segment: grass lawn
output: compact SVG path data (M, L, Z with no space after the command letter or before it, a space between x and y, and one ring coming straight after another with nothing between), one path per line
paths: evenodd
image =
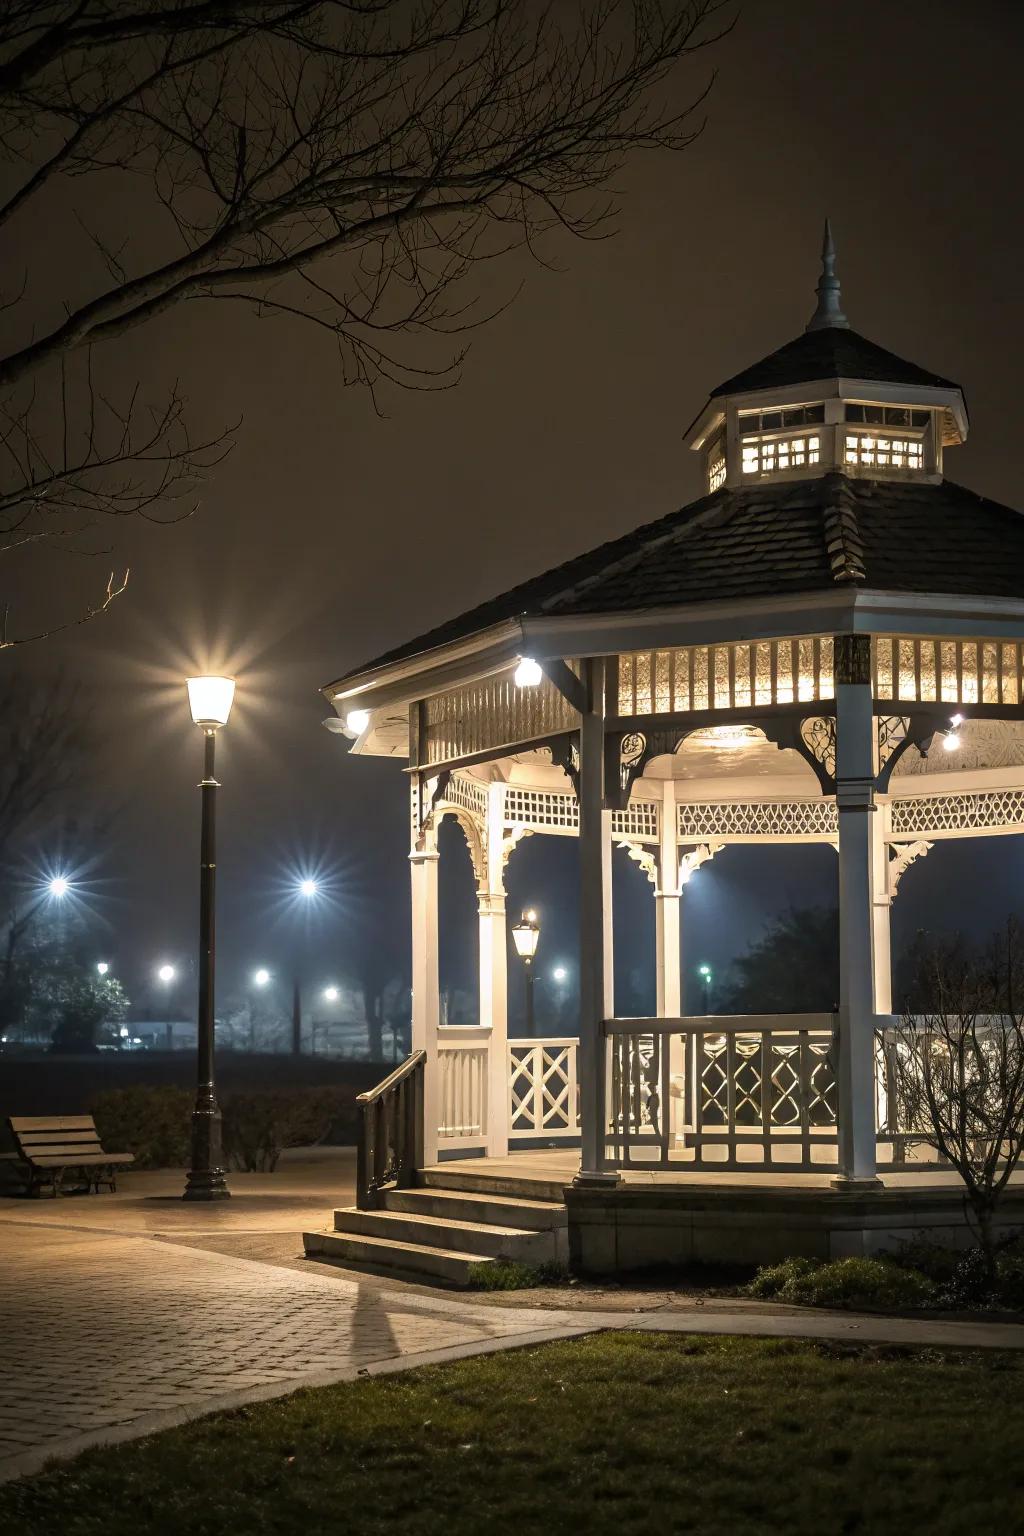
M125 1446L91 1451L64 1467L0 1489L0 1530L19 1536L269 1533L479 1536L492 1532L630 1536L655 1532L762 1533L936 1533L1023 1532L1024 1360L996 1352L901 1351L755 1339L619 1333L596 1336L324 1389L220 1415Z

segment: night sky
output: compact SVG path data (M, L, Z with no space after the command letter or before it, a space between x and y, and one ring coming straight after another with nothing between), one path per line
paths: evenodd
M367 943L401 959L407 943L406 804L400 765L346 757L346 743L318 726L327 710L316 689L356 664L535 573L700 495L699 462L681 436L714 385L800 332L812 309L823 217L832 216L850 325L897 353L963 383L972 417L969 445L947 455L946 474L995 499L1021 506L1019 375L1022 352L1020 148L1024 9L1014 0L863 0L847 8L809 0L746 0L735 32L713 51L718 71L703 138L683 155L642 155L617 178L622 203L615 240L552 243L553 272L517 256L477 273L477 290L493 305L524 289L509 309L473 336L462 383L454 392L384 394L382 420L366 394L344 387L329 341L297 321L258 320L242 305L182 307L117 346L110 365L160 386L179 377L199 428L243 419L234 452L208 483L198 515L173 529L124 526L111 562L132 565L130 588L107 616L66 638L8 656L7 665L40 672L61 666L87 689L102 745L96 775L111 816L88 887L106 951L140 1004L158 961L189 962L194 946L201 739L189 723L182 679L191 669L231 669L239 677L235 716L221 739L220 948L222 997L254 964L303 969L311 985L340 976ZM709 959L719 972L786 905L835 900L835 855L827 848L727 853L702 870L685 897L686 967ZM897 947L919 926L989 928L1020 901L1021 839L941 846L906 875L893 916ZM528 899L542 909L544 964L574 963L575 845L532 838L510 863L510 907ZM653 901L644 875L625 864L619 874L621 1006L653 1006ZM102 586L111 557L74 563L46 551L24 560L14 617L24 629ZM98 277L69 205L24 234L30 303L41 303L79 241L83 291ZM446 841L444 982L470 978L475 920L469 866L454 828ZM289 897L292 876L318 868L334 895L308 932ZM712 57L703 55L686 76L692 90ZM133 235L143 250L151 234L141 213Z

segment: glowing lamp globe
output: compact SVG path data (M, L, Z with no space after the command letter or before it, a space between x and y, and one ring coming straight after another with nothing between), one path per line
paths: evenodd
M204 676L187 679L187 685L191 715L194 723L207 731L214 731L227 723L231 710L235 688L235 679L219 676Z
M522 658L514 674L514 681L516 686L521 688L537 686L541 682L543 675L541 667L535 660L528 658Z
M269 971L265 968L261 967L254 972L253 981L259 987L264 987L269 983L270 977Z
M108 963L104 961L99 961L96 966L97 971L100 977L105 977L108 973L110 968Z
M70 888L70 884L67 878L63 876L55 876L48 883L48 890L50 895L55 898L60 899L64 898L68 893Z
M332 985L325 988L323 992L324 999L329 1002L333 1002L337 1000L339 996L339 992L338 988Z
M307 898L311 898L317 895L318 888L317 883L314 879L308 878L300 880L298 888L301 895Z
M512 935L517 954L528 964L533 960L538 946L540 930L535 911L525 912L520 922L513 926Z
M345 725L352 734L358 736L363 734L369 726L370 720L370 713L363 709L354 709L345 714Z
M174 980L175 976L175 968L169 964L164 964L159 967L157 974L160 980L166 984Z

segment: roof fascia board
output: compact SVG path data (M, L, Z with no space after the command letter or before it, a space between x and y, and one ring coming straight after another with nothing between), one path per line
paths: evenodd
M514 619L490 626L469 636L363 672L349 674L320 690L332 705L370 709L426 696L463 683L476 680L504 669L523 654L523 632L520 620Z
M861 590L855 596L855 632L920 634L999 639L1019 639L1024 637L1024 600L967 595L890 593L878 590Z

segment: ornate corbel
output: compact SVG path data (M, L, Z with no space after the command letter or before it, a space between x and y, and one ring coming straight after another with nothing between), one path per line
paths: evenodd
M926 758L937 728L936 721L933 714L912 713L901 716L882 716L876 718L879 770L875 782L877 790L883 794L887 791L892 773L903 754L912 746L916 747L922 757Z
M932 842L925 840L918 840L912 843L895 845L889 845L889 854L886 867L886 878L887 894L891 900L896 894L900 878L907 868L919 858L925 856L933 846Z
M605 740L606 757L605 772L606 806L613 810L626 810L633 786L651 760L657 756L674 754L686 733L677 729L668 730L662 729L648 732L634 731L612 732L607 734Z
M575 794L579 800L580 757L579 742L579 734L574 732L554 737L546 744L551 753L553 765L563 769L570 780Z
M518 825L509 829L501 842L501 866L503 871L507 866L512 853L521 841L526 837L533 835L534 829Z
M692 876L700 866L711 859L727 845L722 841L709 841L698 845L680 856L679 861L679 885L680 889L687 884Z
M658 885L658 862L656 853L654 849L626 838L616 839L616 846L624 850L632 861L636 863L644 872L652 885L657 891Z

